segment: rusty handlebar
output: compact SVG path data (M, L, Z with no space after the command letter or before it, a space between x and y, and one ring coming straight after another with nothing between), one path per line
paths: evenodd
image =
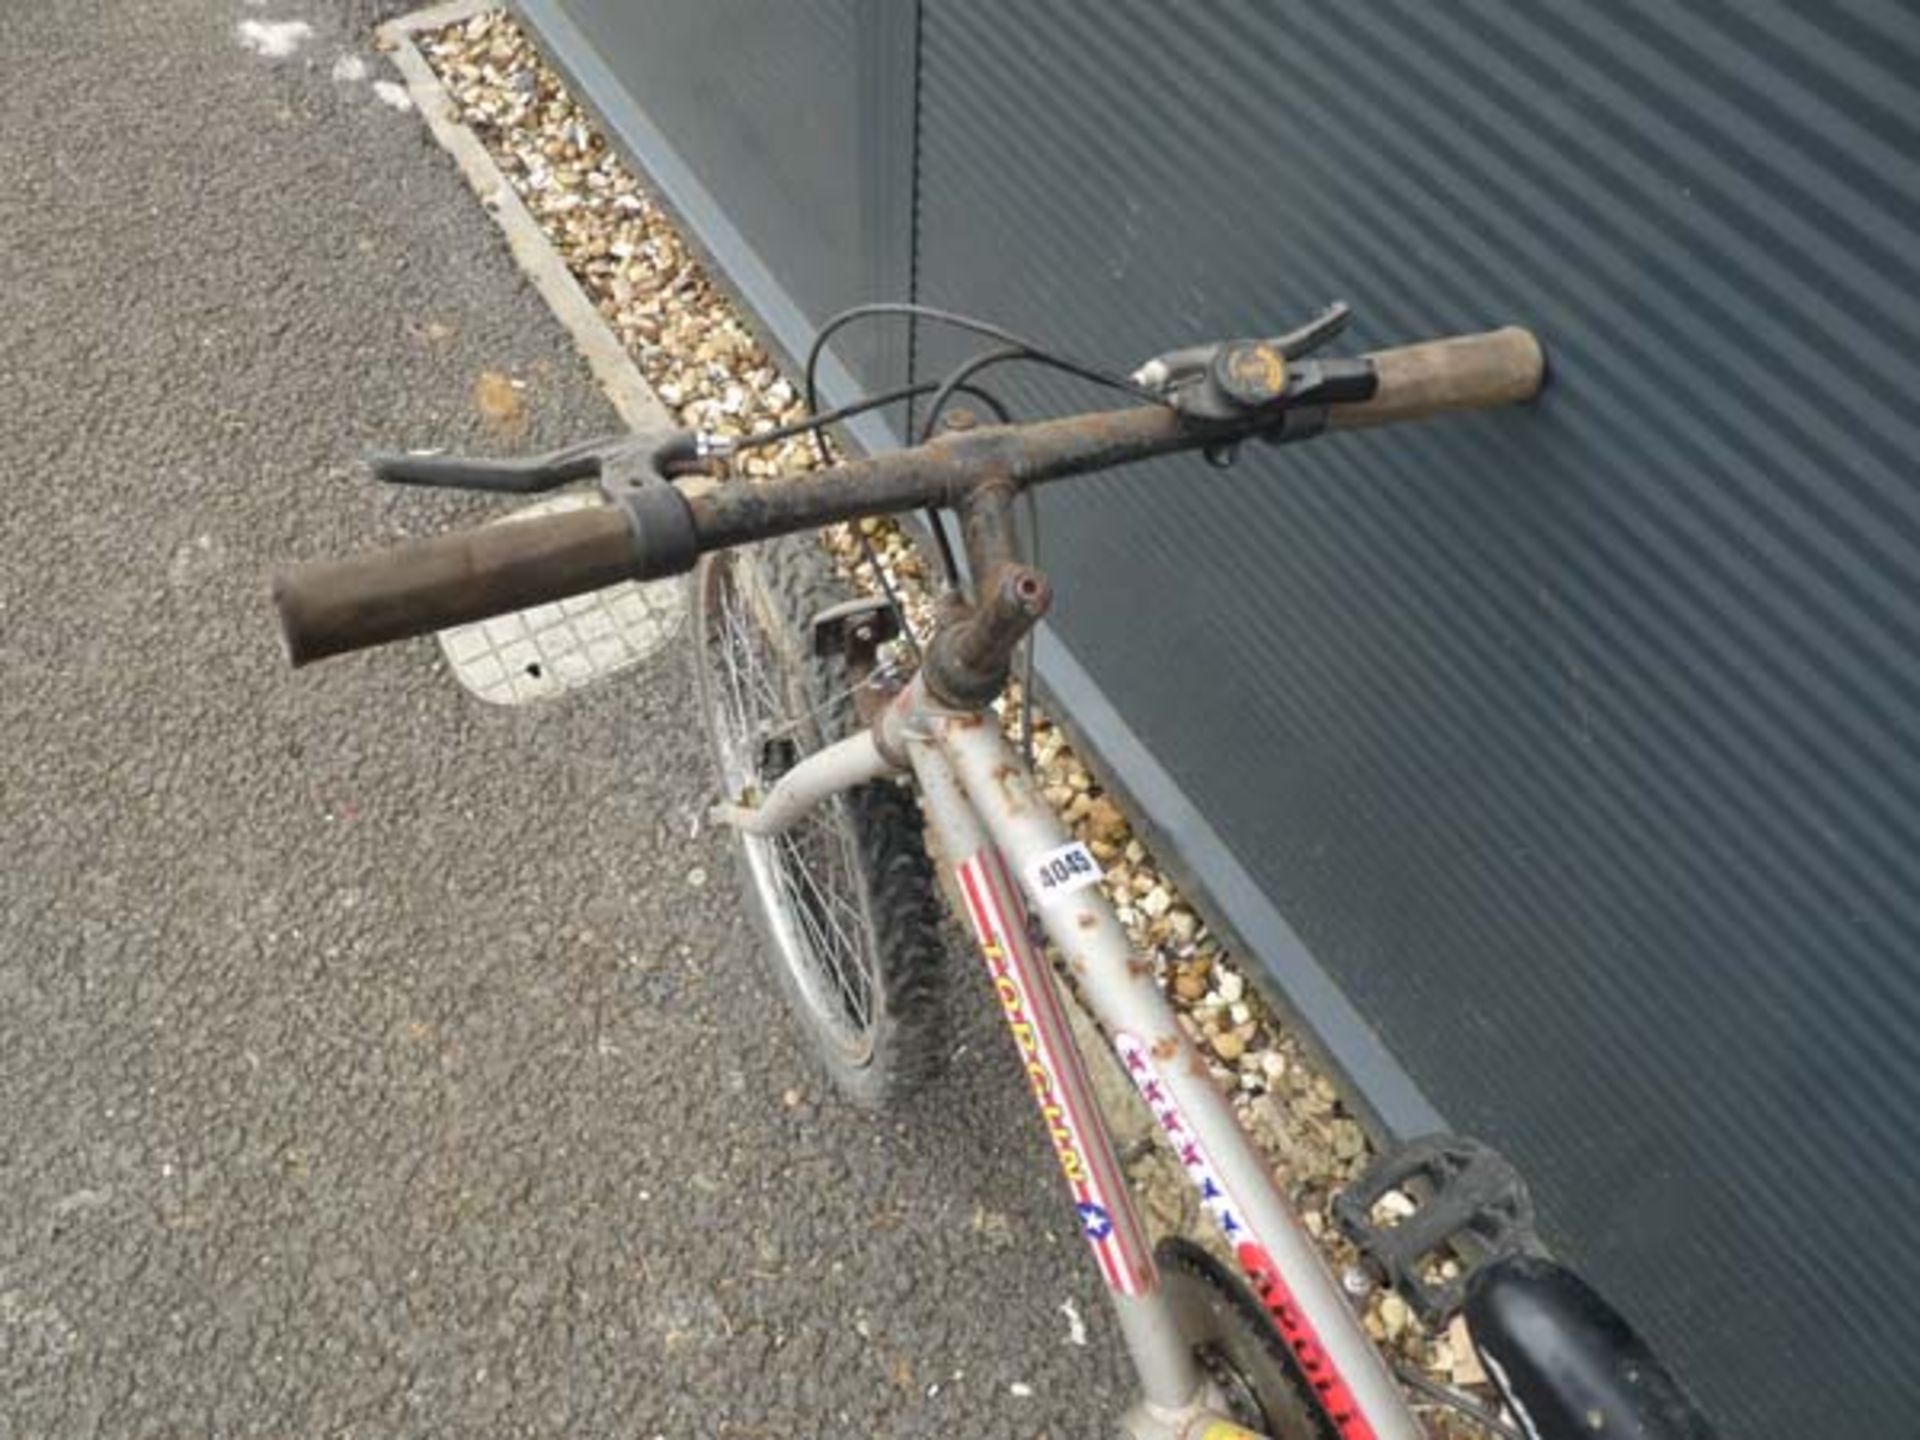
M835 523L935 506L956 506L986 481L1021 487L1170 453L1227 443L1263 432L1259 423L1237 428L1195 424L1170 408L1147 406L1023 424L963 430L918 447L859 460L793 479L754 483L735 481L681 497L664 528L612 504L483 526L342 559L302 564L275 574L271 588L291 662L297 665L557 600L624 580L660 578L689 570L698 554ZM1370 354L1378 381L1371 399L1328 408L1326 429L1347 429L1522 403L1536 395L1544 375L1544 352L1531 332L1513 327Z
M298 566L276 573L270 585L289 659L297 667L327 657L498 615L612 584L634 576L634 541L626 515L610 506L594 507L467 529L341 559Z
M1496 408L1524 403L1536 397L1545 377L1545 351L1532 332L1520 327L1508 327L1494 331L1433 341L1371 353L1378 385L1373 399L1329 408L1329 429L1361 428L1424 418L1449 411Z

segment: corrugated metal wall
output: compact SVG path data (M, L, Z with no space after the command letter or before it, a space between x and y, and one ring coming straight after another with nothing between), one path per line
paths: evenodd
M927 0L918 9L916 298L982 312L1118 364L1193 338L1280 326L1338 295L1358 304L1365 345L1522 320L1549 340L1555 383L1540 408L1254 456L1227 474L1173 462L1050 495L1045 526L1063 658L1193 810L1452 1124L1499 1143L1535 1181L1552 1239L1656 1336L1731 1434L1912 1433L1920 1188L1920 755L1920 421L1920 17L1909 4L1481 3L1048 5ZM786 229L766 261L814 318L853 295L821 283L811 249L875 224L857 205ZM726 104L776 113L797 86L831 106L840 74L826 61ZM664 128L683 94L634 71L629 91ZM1066 385L1015 386L1030 408L1074 403ZM932 374L955 353L923 332L916 367ZM660 3L626 22L658 51Z
M1920 1092L1920 482L1920 350L1920 17L1904 6L1819 11L1658 3L1032 6L1008 2L926 6L922 47L919 298L1043 326L1086 353L1112 357L1298 317L1334 294L1359 304L1365 344L1525 320L1549 339L1555 386L1541 409L1259 458L1224 477L1176 462L1053 497L1047 523L1061 637L1452 1123L1499 1143L1536 1183L1553 1238L1662 1339L1731 1430L1755 1435L1913 1432L1915 1324L1885 1303L1920 1280L1914 1213Z

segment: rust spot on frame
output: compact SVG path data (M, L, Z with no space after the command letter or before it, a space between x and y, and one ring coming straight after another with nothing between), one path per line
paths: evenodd
M1153 1043L1149 1051L1154 1059L1163 1062L1170 1060L1177 1054L1180 1047L1180 1037L1176 1034L1161 1037Z
M1078 911L1074 917L1076 926L1082 930L1091 930L1097 927L1097 917L1090 911Z
M1151 980L1154 973L1154 968L1151 962L1136 955L1130 955L1126 963L1129 974L1135 978Z
M1010 814L1017 815L1025 814L1027 808L1019 781L1019 770L1013 764L1001 763L995 766L992 773L993 782Z

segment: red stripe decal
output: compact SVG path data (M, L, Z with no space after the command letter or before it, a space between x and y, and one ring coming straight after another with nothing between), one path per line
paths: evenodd
M1158 1278L1147 1258L1148 1247L1092 1096L1092 1086L1081 1054L1069 1035L1050 977L1045 972L1044 954L1036 954L1027 942L1026 909L1003 858L996 850L987 854L988 898L1000 916L1003 929L1021 937L1014 956L1022 965L1021 979L1031 998L1044 985L1044 992L1032 999L1032 1011L1063 1084L1071 1095L1073 1116L1092 1115L1097 1128L1089 1133L1094 1142L1081 1147L1100 1199L1117 1196L1117 1203L1104 1204L1113 1226L1118 1250L1117 1263L1139 1280L1137 1284L1119 1287L1130 1294L1153 1288Z
M1299 1364L1318 1401L1343 1440L1375 1440L1375 1432L1325 1349L1307 1316L1301 1311L1270 1254L1258 1243L1249 1239L1236 1247L1235 1254L1252 1285Z
M997 853L987 849L956 866L969 913L993 979L995 991L1020 1050L1028 1078L1073 1195L1080 1224L1109 1287L1123 1294L1141 1294L1155 1279L1128 1194L1115 1173L1104 1128L1090 1100L1090 1087L1077 1051L1064 1038L1050 979L1036 959Z

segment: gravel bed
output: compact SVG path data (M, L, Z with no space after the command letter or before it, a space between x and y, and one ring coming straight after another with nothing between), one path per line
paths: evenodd
M514 20L494 11L417 40L440 80L667 407L687 426L739 437L805 418L803 399L634 173L621 161ZM1337 1268L1352 1259L1331 1218L1330 1199L1372 1158L1368 1137L1330 1082L1136 835L1117 799L1102 790L1058 726L1036 707L1034 760L1046 797L1106 867L1106 887L1141 954L1150 956L1184 1027L1212 1059L1212 1073L1267 1151L1277 1177ZM1395 1296L1375 1294L1365 1320L1377 1340L1433 1377L1490 1397L1461 1327L1428 1335ZM868 520L859 525L920 632L930 625L933 579L914 544L892 520ZM1133 1161L1158 1228L1200 1234L1205 1229L1171 1154L1158 1147ZM741 473L761 478L813 468L819 460L810 441L796 439L743 456ZM864 590L874 586L852 526L826 531L826 543L850 579ZM1002 708L1006 724L1017 725L1018 687Z

